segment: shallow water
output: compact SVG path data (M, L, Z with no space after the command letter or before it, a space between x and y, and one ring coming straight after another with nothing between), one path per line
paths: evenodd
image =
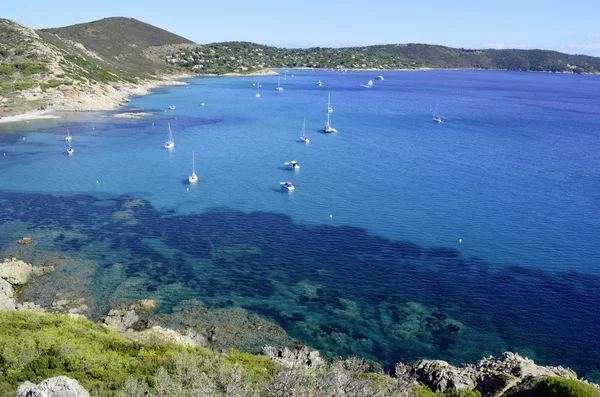
M369 90L360 88L373 74L298 71L281 84L286 91L275 93L277 77L261 77L261 98L255 99L251 78L206 78L190 80L191 86L158 89L153 95L133 99L131 107L155 112L155 117L121 121L96 114L71 114L62 119L0 127L0 202L0 251L18 250L11 242L25 234L35 235L35 249L20 254L41 260L44 252L58 252L69 261L45 282L43 299L48 303L56 296L88 294L92 316L100 316L117 301L154 297L160 300L159 312L167 313L181 301L195 297L209 307L243 307L281 325L293 337L332 356L355 354L389 363L426 357L463 362L513 349L546 364L568 365L592 377L600 364L599 319L595 311L600 303L597 241L600 236L600 157L597 153L600 124L600 81L597 77L503 72L389 72ZM332 122L339 134L322 134L328 91L332 96ZM177 144L173 152L162 149L169 121ZM192 149L196 150L197 185L188 186ZM69 126L76 154L67 157L64 136ZM293 193L281 192L278 181L292 180L297 188ZM282 163L297 158L301 165L300 172L287 171ZM298 139L305 116L310 143L305 145ZM436 108L444 123L432 123L431 108ZM172 103L177 110L164 111Z

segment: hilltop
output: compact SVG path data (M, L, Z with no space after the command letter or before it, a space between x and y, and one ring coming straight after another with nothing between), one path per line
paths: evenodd
M220 42L201 46L176 49L166 55L165 59L169 64L177 65L200 74L216 74L252 72L264 68L299 68L354 69L422 69L426 68L443 69L480 69L549 72L584 73L600 73L600 58L581 55L570 55L554 51L509 49L505 50L485 49L459 49L436 45L418 44L403 44L377 45L361 47L290 49L268 46L247 42Z
M182 74L182 69L173 67L162 60L162 49L174 45L179 47L192 44L189 40L136 20L127 18L108 18L102 20L60 28L35 31L14 21L0 18L0 96L5 98L0 109L0 117L24 112L35 109L62 110L102 110L115 108L130 95L146 93L149 87L172 83L172 78Z

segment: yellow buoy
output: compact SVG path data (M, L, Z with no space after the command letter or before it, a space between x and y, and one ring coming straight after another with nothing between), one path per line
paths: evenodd
M459 238L458 241L459 245L460 244L462 243L462 239Z
M332 213L331 215L330 213L330 219L334 218L333 217Z

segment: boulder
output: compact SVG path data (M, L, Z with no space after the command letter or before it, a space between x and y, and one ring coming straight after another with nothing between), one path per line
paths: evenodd
M5 280L0 277L0 311L7 311L16 309L16 302L14 298L14 291L12 285Z
M59 376L57 377L49 378L36 385L28 381L22 384L17 390L16 397L90 397L89 393L76 381L65 376Z
M477 384L477 374L475 370L469 366L455 367L444 361L440 360L423 360L416 363L413 368L413 373L421 383L426 385L435 392L440 392L447 388L464 389L473 390Z
M53 266L42 267L44 266L37 267L12 257L11 259L6 259L2 262L0 262L0 277L13 285L20 285L28 283L32 278L55 271Z
M129 305L120 305L110 310L107 316L103 319L103 323L108 326L108 327L118 331L125 331L129 329L133 329L137 331L150 328L153 324L148 315L156 306L156 301L152 300L139 300Z

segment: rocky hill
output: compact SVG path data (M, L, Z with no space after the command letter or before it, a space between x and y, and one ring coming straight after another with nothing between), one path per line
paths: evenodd
M182 72L157 58L155 54L164 46L174 45L183 46L191 44L189 40L136 20L125 18L108 18L99 21L62 28L35 31L14 21L0 18L0 117L24 112L35 109L68 110L102 110L114 108L130 95L144 93L148 87L166 83L164 79Z

